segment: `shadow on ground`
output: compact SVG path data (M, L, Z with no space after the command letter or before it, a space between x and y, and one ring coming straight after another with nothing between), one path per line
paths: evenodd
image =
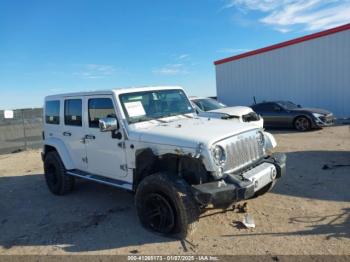
M265 127L266 131L267 131L273 134L284 134L297 133L301 134L306 133L312 133L325 129L327 130L328 127L318 128L314 128L310 130L302 132L303 131L298 131L295 129L291 127L290 128L286 127L280 128L282 127ZM342 120L344 121L339 121L332 126L349 126L350 129L350 120Z
M347 187L350 183L350 152L334 151L303 151L301 152L295 152L287 153L287 175L280 180L272 191L275 194L291 196L301 198L308 200L317 200L350 202L350 192ZM223 237L267 236L300 236L327 235L326 239L336 238L338 239L345 238L350 239L350 208L343 208L339 213L320 216L291 217L288 222L292 224L304 224L304 229L290 232L278 232L256 233L223 235ZM236 224L231 226L237 227Z
M271 133L274 134L289 134L294 133L298 134L307 133L311 133L319 131L321 129L312 129L308 131L300 132L302 131L297 131L296 129L292 128L280 128L268 127L267 126L266 131Z
M125 247L134 253L133 246L154 243L165 243L175 240L150 233L140 226L134 206L133 194L110 187L85 181L78 181L76 190L65 196L54 196L48 191L42 174L28 175L8 177L0 177L0 245L7 249L17 246L41 246L50 245L71 252L104 250ZM274 189L272 193L312 199L335 201L350 201L350 191L348 187L350 183L350 168L346 166L335 166L339 164L350 164L350 152L324 151L304 151L287 153L288 160L287 164L288 172L286 176L282 178ZM309 230L300 232L270 233L272 235L294 235L329 234L333 237L349 237L349 209L343 209L344 213L326 215L325 217L314 217L292 218L298 223L310 223ZM322 219L335 220L327 224L318 225L317 221ZM187 249L186 244L179 244L179 248ZM329 169L323 169L324 165L329 165ZM336 222L344 219L345 223Z
M326 239L328 240L334 238L340 239L342 238L346 238L350 239L350 208L345 208L347 209L343 209L341 213L322 216L316 216L296 217L290 218L289 223L301 223L305 225L305 229L299 231L287 232L281 232L273 233L275 232L261 233L235 234L227 235L223 235L223 237L228 237L261 236L302 236L323 235L327 235Z
M299 152L291 152L287 153L287 175L281 178L273 190L273 193L284 195L321 200L336 201L350 201L350 190L347 188L350 183L350 151L301 151Z
M130 247L130 252L136 252L131 246L152 243L166 242L175 240L150 233L141 227L134 206L133 194L110 187L81 180L77 183L76 191L64 196L54 196L48 191L42 174L11 177L0 177L0 245L7 249L17 246L30 246L51 245L58 246L68 252L73 252L103 250L124 247ZM184 243L183 248L187 248Z

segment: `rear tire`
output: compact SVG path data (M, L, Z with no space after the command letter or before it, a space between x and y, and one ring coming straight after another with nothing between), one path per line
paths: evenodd
M49 189L53 194L58 195L63 195L68 193L72 191L74 187L75 179L70 176L65 174L65 168L57 152L55 151L51 151L46 154L44 164L44 169L46 182Z
M301 131L309 131L311 128L311 122L308 118L304 116L299 116L301 117L297 117L294 121L294 126L296 130Z
M135 199L137 212L141 223L146 229L165 235L176 237L183 239L187 236L194 232L199 216L199 208L193 196L189 185L182 179L175 175L164 173L156 173L143 179L137 189Z

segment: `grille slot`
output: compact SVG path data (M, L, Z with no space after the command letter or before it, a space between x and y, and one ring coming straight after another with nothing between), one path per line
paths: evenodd
M225 148L226 148L227 155L227 159L226 163L224 167L224 171L229 172L233 172L246 167L261 159L264 155L264 150L263 145L259 144L258 133L256 132L249 132L249 133L236 136L223 141L219 144Z

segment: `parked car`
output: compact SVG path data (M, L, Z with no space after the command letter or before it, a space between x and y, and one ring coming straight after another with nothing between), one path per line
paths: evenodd
M74 93L49 96L45 98L44 114L43 149L42 155L45 177L48 188L53 194L63 195L73 190L76 178L86 179L134 192L136 208L141 224L146 228L164 234L168 234L182 238L192 232L203 208L211 204L215 207L228 206L235 202L255 197L268 192L286 171L286 155L270 152L276 145L276 141L271 134L245 123L227 121L219 119L206 119L197 116L188 98L181 87L144 87L91 92Z
M224 104L219 102L212 98L199 97L191 96L190 99L195 109L199 116L214 118L219 118L227 120L237 120L240 122L248 122L254 124L258 127L263 127L263 118L257 114L249 107L241 106L237 106L229 107Z
M320 128L325 126L329 126L334 124L335 118L332 113L328 111L323 109L311 108L305 108L292 102L288 101L274 101L270 102L264 102L253 105L252 106L253 109L264 118L264 126L269 127L293 127L297 130L301 131L305 131L309 130L313 128Z

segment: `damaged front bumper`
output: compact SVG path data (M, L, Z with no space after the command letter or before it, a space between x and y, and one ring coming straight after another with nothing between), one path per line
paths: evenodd
M331 114L329 114L329 115L317 117L314 117L313 122L313 127L316 128L331 126L335 124L336 118Z
M277 179L286 174L286 155L281 153L274 153L269 157L262 160L253 168L240 174L227 174L223 179L216 181L192 186L193 192L194 195L199 204L204 205L212 204L214 206L218 206L225 205L247 199L254 197L257 193L273 183Z

